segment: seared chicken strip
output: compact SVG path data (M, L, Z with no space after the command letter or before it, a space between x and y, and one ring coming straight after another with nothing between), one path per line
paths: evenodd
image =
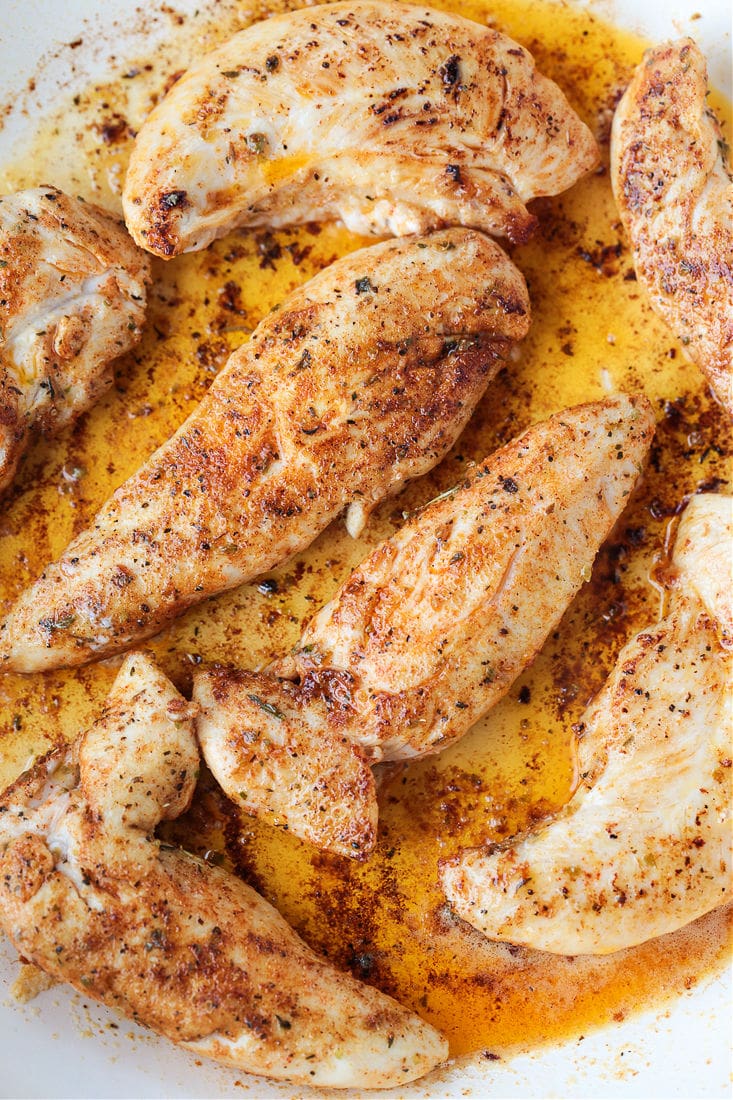
M88 528L20 599L0 629L0 657L5 667L24 672L76 664L119 650L153 634L190 605L248 580L306 547L346 506L349 531L358 533L372 508L407 479L422 475L441 459L456 440L513 340L523 337L529 325L529 301L523 277L496 244L478 232L455 228L426 238L385 242L340 259L294 293L259 325L249 343L234 353L195 412L163 447L112 496Z
M647 52L617 108L613 124L611 148L613 186L622 221L632 245L637 276L649 294L653 309L667 322L694 362L700 367L721 404L733 417L733 187L720 126L712 111L706 106L707 72L704 57L690 38L662 44Z
M565 809L535 832L493 848L470 850L442 868L443 887L454 911L492 939L524 944L536 949L563 954L607 954L675 930L729 900L731 892L731 557L733 534L730 497L694 496L680 522L673 562L677 569L665 619L637 635L622 651L607 684L583 716L578 753L579 786ZM724 560L722 577L716 567Z
M305 8L256 23L214 50L182 77L144 123L136 139L125 183L123 202L127 226L138 244L163 258L200 248L237 226L281 226L339 217L354 232L401 236L447 225L464 224L518 242L526 240L537 222L524 205L531 198L563 192L598 163L595 140L554 83L536 71L531 54L504 35L456 15L401 3L360 0Z
M207 763L226 793L247 811L266 816L319 846L360 858L376 841L377 806L370 764L385 760L402 760L439 752L459 738L504 695L535 655L590 572L596 553L620 514L636 482L654 431L653 415L645 397L620 397L567 410L532 428L475 469L465 484L434 502L373 551L305 629L295 652L261 674L216 669L195 674L194 698L201 709L196 729Z
M53 187L44 186L0 197L0 493L9 486L34 430L55 435L96 402L112 382L112 362L139 341L145 314L149 259L133 243L119 221L95 205L68 196Z
M20 953L44 971L190 1049L252 1072L311 1086L375 1088L402 1084L425 1073L447 1056L447 1044L433 1028L382 993L351 978L313 954L268 902L238 879L153 837L157 823L178 817L191 802L200 760L193 732L192 709L146 655L134 653L124 662L98 722L69 749L58 750L39 762L0 797L0 923Z

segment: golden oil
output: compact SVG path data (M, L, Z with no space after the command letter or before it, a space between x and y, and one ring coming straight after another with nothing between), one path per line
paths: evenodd
M603 167L559 198L534 203L541 225L532 243L512 251L530 286L534 322L520 353L492 385L456 448L438 469L379 510L362 538L351 541L337 522L303 555L267 576L268 585L251 584L192 610L150 644L166 670L184 691L196 664L220 659L255 668L296 641L301 622L322 604L372 545L398 527L403 515L458 480L466 468L529 425L564 406L619 390L644 390L656 405L659 427L648 471L585 587L535 663L500 705L462 741L436 758L384 769L381 776L379 849L365 865L325 856L287 835L239 815L204 775L193 808L169 832L188 848L226 864L261 890L316 949L412 1006L448 1034L454 1054L484 1048L495 1054L579 1034L689 987L726 958L730 914L719 911L676 934L606 958L559 958L491 943L451 917L438 886L437 863L467 846L504 838L564 804L573 787L573 724L602 683L626 637L657 617L660 595L651 578L670 521L688 492L728 477L729 437L724 419L665 326L653 316L635 280L608 179L608 137L613 108L645 44L568 5L530 0L474 0L460 4L460 13L507 31L534 52L540 68L559 83L601 142ZM119 366L116 388L69 433L32 449L0 520L0 594L4 608L92 517L99 504L185 419L229 354L277 302L336 257L367 242L335 226L234 233L204 252L154 264L154 282L144 340ZM127 59L117 72L63 103L36 129L29 117L29 147L0 173L3 191L47 181L116 209L132 134L166 86L196 55L253 18L231 0L181 26L172 19L169 45L150 59ZM96 715L120 660L112 659L79 670L0 678L0 785L12 780L32 757L81 731Z

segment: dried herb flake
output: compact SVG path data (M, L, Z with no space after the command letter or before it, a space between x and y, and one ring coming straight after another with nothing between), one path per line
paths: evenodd
M285 714L278 709L277 707L263 699L256 694L248 694L248 699L266 713L281 720L285 718Z
M357 295L371 292L375 292L376 289L371 282L370 277L365 276L355 280L355 290Z

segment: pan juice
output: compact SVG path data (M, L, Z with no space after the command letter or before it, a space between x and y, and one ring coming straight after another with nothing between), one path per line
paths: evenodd
M574 789L574 724L607 675L624 641L659 616L665 552L680 504L696 489L717 487L729 477L730 430L695 369L640 292L611 194L607 144L613 108L645 46L640 39L565 5L534 0L470 0L454 7L461 14L504 30L534 52L539 68L557 81L601 143L603 166L564 195L531 204L541 223L531 243L509 250L530 284L533 318L529 335L486 394L455 449L435 471L378 508L362 537L353 541L337 521L304 553L255 582L194 608L147 645L182 691L189 692L195 666L218 660L256 669L297 642L301 623L323 604L374 544L400 527L404 516L460 480L471 466L531 424L564 407L619 391L645 391L655 405L659 426L647 472L582 590L532 666L496 708L457 745L422 761L379 768L380 820L377 850L364 864L318 853L295 838L240 814L220 793L204 769L191 811L167 828L167 837L240 875L264 894L315 949L413 1008L449 1035L453 1055L483 1050L490 1058L573 1037L679 994L722 967L730 954L730 911L720 910L675 934L607 957L557 957L491 942L453 916L438 886L438 864L468 846L499 842L561 808ZM53 442L36 442L0 512L0 598L3 610L92 518L104 499L168 437L195 406L228 356L288 293L342 254L372 242L330 224L280 231L251 230L232 233L203 252L153 263L154 280L143 341L118 364L116 387L75 426ZM146 16L166 26L166 45L149 57L122 57L123 37L106 78L58 95L49 111L27 110L27 143L0 170L2 191L49 182L117 211L132 136L168 84L200 54L258 16L228 0L186 19L165 8ZM76 670L0 678L0 785L12 781L33 758L80 733L97 715L121 660L114 658Z

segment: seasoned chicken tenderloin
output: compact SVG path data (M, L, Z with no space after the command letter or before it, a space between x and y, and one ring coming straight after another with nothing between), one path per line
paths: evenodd
M618 209L632 247L637 278L650 296L652 308L663 318L707 379L717 399L733 418L733 184L720 125L705 100L708 92L706 63L694 41L686 38L657 46L646 53L614 114L611 145L611 176Z
M423 238L384 242L342 258L300 288L258 326L249 342L233 354L201 403L173 437L115 492L90 525L20 598L0 628L0 667L25 672L76 665L126 648L155 633L192 604L249 580L304 548L346 507L349 531L358 532L376 503L437 463L452 446L514 341L527 333L530 305L523 277L496 244L478 232L458 228Z
M402 3L361 0L308 7L257 22L212 51L179 79L141 127L134 144L123 192L125 219L136 242L162 258L201 248L236 226L281 226L337 218L359 233L404 235L460 223L521 243L532 233L537 220L525 207L529 199L565 190L598 164L597 145L558 87L537 71L530 53L503 34L457 15Z
M294 651L260 674L220 668L196 671L193 696L200 709L196 730L209 768L228 796L242 808L287 828L319 847L361 859L376 840L377 804L371 765L384 760L404 760L438 752L454 742L498 702L537 653L589 573L599 548L621 513L637 481L654 432L653 412L646 398L622 396L566 410L533 427L475 468L464 484L430 504L372 552L305 628Z
M532 832L496 846L470 850L442 866L442 884L453 911L489 937L559 954L608 954L675 930L730 900L732 883L731 776L732 653L731 614L733 522L730 496L693 496L680 522L672 563L677 568L669 589L669 609L661 621L641 632L623 648L607 683L581 719L578 747L578 787L565 808Z
M367 1089L402 1085L427 1072L447 1056L447 1044L437 1031L389 997L339 971L309 949L272 906L239 879L153 837L157 823L178 817L192 800L199 763L190 707L145 654L133 653L124 661L99 720L70 747L47 755L0 796L0 923L22 956L47 973L189 1049L250 1072L303 1085Z
M34 434L55 435L92 406L108 388L113 378L112 362L138 342L145 317L147 284L150 278L148 257L134 245L120 221L93 204L69 196L49 185L0 196L0 493L7 489Z

